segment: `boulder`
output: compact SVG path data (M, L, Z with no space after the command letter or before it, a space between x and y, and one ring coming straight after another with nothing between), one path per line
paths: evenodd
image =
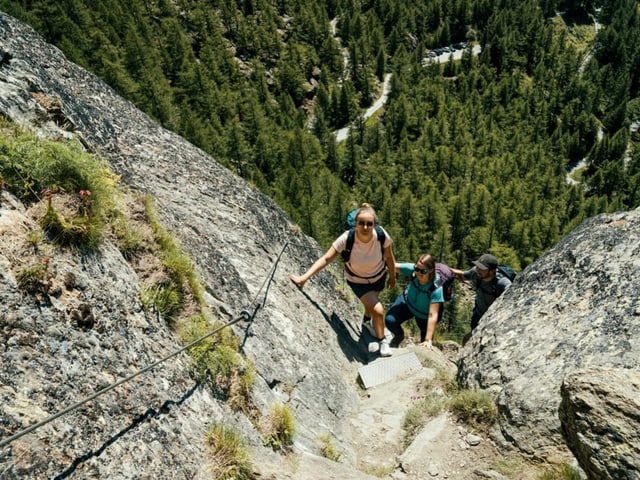
M459 379L465 387L487 389L495 395L499 410L500 429L507 440L528 454L546 457L566 448L557 412L561 400L560 387L566 375L586 367L601 367L635 369L640 368L640 284L637 280L640 264L640 210L599 215L586 220L536 261L520 273L511 288L495 301L483 318L459 357Z
M561 387L561 400L559 414L563 433L569 447L574 454L585 473L593 480L628 480L640 478L640 371L625 369L599 368L595 367L574 372L566 376Z

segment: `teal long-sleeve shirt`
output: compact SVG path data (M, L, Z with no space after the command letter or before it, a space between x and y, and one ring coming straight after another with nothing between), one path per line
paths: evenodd
M410 278L409 283L403 293L404 298L410 311L418 318L424 319L428 318L431 303L444 303L442 287L432 288L434 281L431 281L423 285L420 285L417 278L413 273L414 263L398 263L400 274Z

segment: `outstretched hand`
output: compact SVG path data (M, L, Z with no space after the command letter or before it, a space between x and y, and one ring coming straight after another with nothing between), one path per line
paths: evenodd
M433 348L432 342L431 340L427 340L425 341L420 343L419 346L421 346L425 347L429 350L432 350Z

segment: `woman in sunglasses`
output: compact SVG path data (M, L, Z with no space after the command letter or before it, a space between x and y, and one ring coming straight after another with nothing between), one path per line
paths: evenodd
M396 299L390 308L385 318L386 326L394 336L390 346L399 346L404 338L404 332L401 324L414 317L420 330L420 345L431 348L439 311L444 301L442 287L435 284L436 276L435 261L431 255L422 253L414 264L408 263L398 263L395 268L395 272L410 277L409 283L403 292Z
M370 342L368 346L369 352L374 353L379 351L381 356L390 356L391 352L388 339L384 336L384 308L378 297L386 285L391 290L395 285L395 260L392 249L392 240L386 231L382 230L384 237L382 248L378 237L378 230L383 227L376 227L376 212L370 204L363 203L356 215L355 239L350 254L349 259L345 264L344 270L348 285L364 306L364 316L363 323L371 318L373 328L377 341ZM322 270L347 248L347 241L349 234L348 229L335 240L327 252L321 257L301 276L289 275L293 283L302 288L308 279ZM387 272L393 272L389 275L387 281Z

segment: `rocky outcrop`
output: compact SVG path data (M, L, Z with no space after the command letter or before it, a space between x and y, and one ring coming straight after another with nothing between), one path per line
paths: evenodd
M155 123L94 76L66 60L58 49L45 43L33 30L0 12L0 113L17 123L46 137L77 137L90 151L100 155L121 179L124 187L153 195L161 221L193 261L207 291L209 307L222 323L237 317L244 309L256 314L249 330L242 321L233 327L242 342L244 354L255 363L258 376L252 402L264 414L276 400L289 404L297 422L296 448L316 454L317 436L328 434L341 449L343 464L353 462L347 418L358 399L351 364L360 358L354 325L359 316L356 305L337 294L337 268L317 276L301 292L288 280L288 272L301 272L322 253L317 244L300 233L275 203L194 146ZM0 320L3 336L0 413L3 438L42 419L178 349L181 345L165 323L141 310L138 279L115 247L107 242L94 256L55 255L50 268L74 273L80 287L70 289L53 305L40 305L17 290L13 268L25 244L19 242L1 251ZM2 472L19 472L19 478L49 478L69 468L82 468L99 478L139 478L143 467L148 479L206 476L204 436L210 423L223 421L237 428L256 450L254 458L258 464L272 457L249 419L227 408L189 378L185 355L140 380L95 402L92 408L69 415L1 450ZM90 304L97 325L88 331L67 317L67 298ZM2 218L16 217L26 226L31 221L21 205L4 198ZM26 230L18 227L14 232L24 235Z
M640 479L640 373L634 370L602 368L590 368L574 372L566 377L561 387L562 399L559 412L563 432L567 440L567 444L590 479L599 480Z
M600 215L585 221L537 261L522 272L508 291L495 302L480 323L471 340L461 352L459 378L465 386L493 390L498 402L501 430L506 439L528 454L545 457L558 449L565 449L558 412L561 399L560 388L565 376L587 367L602 367L636 369L640 366L640 283L636 280L640 267L640 209L629 212ZM640 428L636 418L635 430Z

